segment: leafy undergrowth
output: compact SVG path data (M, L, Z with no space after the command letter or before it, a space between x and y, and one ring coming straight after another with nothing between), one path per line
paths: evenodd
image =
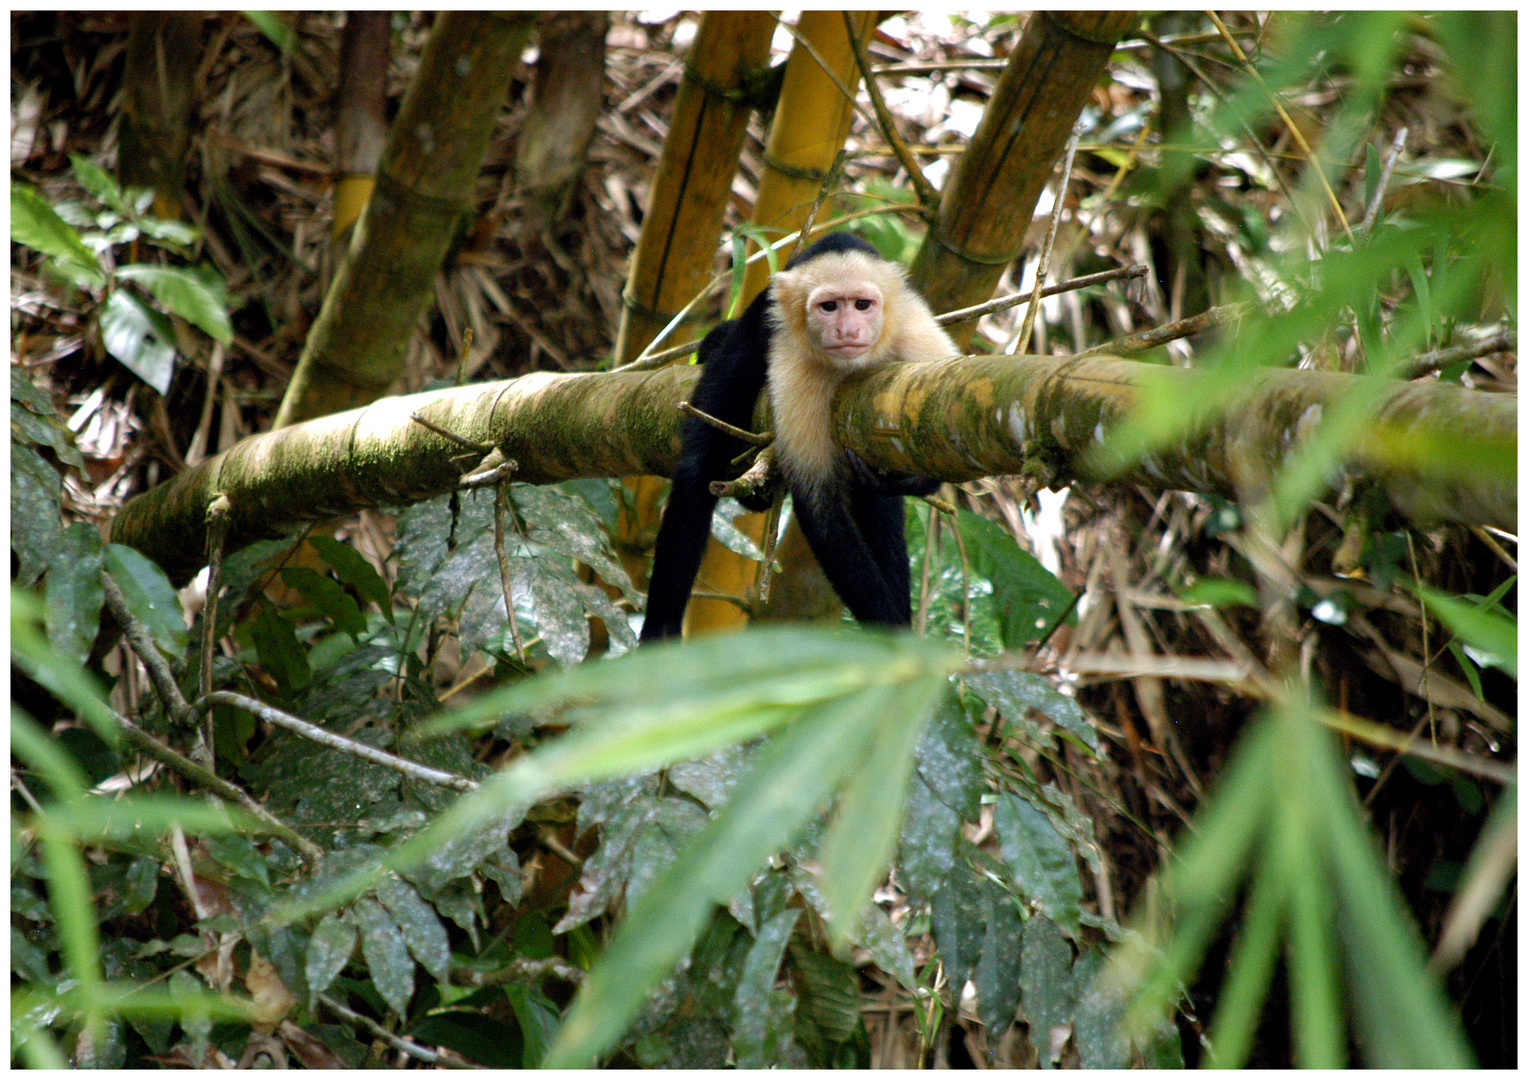
M989 1039L1004 1038L1023 1000L1030 1058L1106 1065L1178 1059L1174 1029L1131 1045L1114 1033L1121 1004L1089 989L1118 925L1087 910L1079 860L1093 824L1056 785L1039 781L1016 752L1093 755L1098 737L1074 701L1031 672L976 667L935 638L784 628L618 655L633 642L625 615L575 568L593 564L607 582L623 576L600 544L599 491L570 489L513 488L507 563L516 612L513 628L504 607L490 492L468 492L400 512L393 584L352 548L329 538L258 544L226 559L209 693L198 692L204 607L185 633L179 598L153 564L76 526L28 558L46 566L44 605L17 593L12 634L36 719L16 712L25 814L14 855L18 1044L28 1059L122 1066L267 1061L359 1066L386 1054L443 1055L486 1065L868 1066L865 1008L872 990L908 1021L908 1061L927 1059L968 982ZM1044 636L1070 608L1061 585L987 522L961 514L966 573L956 544L930 567L930 620L943 631L968 612L972 655L994 655ZM193 746L210 724L219 765L264 808L260 819L241 806L137 793L110 800L88 792L147 744ZM104 573L121 588L129 637L190 700L143 699L130 741L87 675ZM464 671L475 653L509 682L479 697L431 678L446 651ZM48 739L45 687L85 718ZM581 664L596 627L610 657ZM161 776L199 774L161 754Z

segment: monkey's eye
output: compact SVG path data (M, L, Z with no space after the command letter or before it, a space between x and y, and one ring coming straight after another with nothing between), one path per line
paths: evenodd
M833 300L821 302L820 309L825 313L831 313L836 311L838 306L837 301Z
M874 302L866 298L860 298L855 301L855 308L861 312L871 310L874 306Z

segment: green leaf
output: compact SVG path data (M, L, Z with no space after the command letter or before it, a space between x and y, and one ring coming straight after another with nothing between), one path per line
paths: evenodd
M380 904L369 898L362 898L352 906L351 911L372 982L390 1008L400 1016L406 1016L414 988L414 963L398 926Z
M1189 604L1204 604L1218 608L1240 605L1258 609L1259 601L1255 589L1246 582L1214 577L1202 577L1191 586L1177 590L1180 599Z
M11 545L18 562L14 585L32 585L48 565L61 533L60 508L62 481L58 473L29 447L12 443L11 450L10 490Z
M1352 803L1332 736L1308 715L1283 716L1280 722L1305 724L1304 739L1309 746L1298 766L1309 769L1313 782L1313 803L1326 811L1315 819L1329 854L1337 913L1335 930L1344 947L1345 984L1351 997L1356 1029L1370 1065L1383 1068L1470 1068L1473 1062L1470 1048L1437 979L1427 969L1425 948L1399 898L1401 892L1379 856L1370 827L1361 819Z
M449 985L451 950L446 932L438 916L413 887L399 878L390 876L382 879L377 888L377 898L394 918L410 951L422 966L443 985Z
M156 644L170 657L181 657L185 652L188 634L177 593L160 567L133 548L114 543L107 545L104 553L105 567L123 591L130 612L142 622Z
M469 1061L494 1069L518 1069L524 1066L524 1046L521 1033L516 1027L487 1013L463 1009L444 1009L430 1013L408 1028L407 1034L416 1041L453 1050Z
M995 1044L1014 1021L1020 998L1021 980L1021 945L1024 935L1024 921L1013 898L995 882L984 878L982 885L986 923L980 954L971 978L977 992L978 1014L987 1031L989 1044Z
M944 885L931 901L931 916L934 935L950 986L963 986L980 957L986 930L987 907L985 899L984 879L977 876L965 858L957 857L955 865ZM968 846L962 837L961 849Z
M340 581L356 589L364 599L376 605L390 623L394 620L390 592L384 579L362 555L351 547L327 536L310 536L308 542L335 572Z
M1037 908L1074 937L1079 933L1081 912L1081 881L1073 851L1042 809L1014 793L1006 792L998 797L994 820L1003 857L1019 890Z
M1515 622L1484 608L1418 583L1416 590L1418 596L1432 614L1447 626L1450 631L1479 654L1475 659L1484 666L1492 663L1517 679L1517 639Z
M82 187L99 202L121 213L127 211L122 190L114 178L101 166L89 157L79 153L70 153L72 172Z
M790 942L789 950L797 976L798 998L798 1018L811 1026L823 1042L831 1045L847 1043L854 1036L861 1022L857 974L853 966L829 955L812 950L799 940Z
M162 395L167 395L173 374L176 355L173 328L164 317L124 290L118 289L113 291L99 312L99 323L103 342L108 352Z
M104 597L100 576L104 550L96 527L83 522L76 522L62 531L46 579L47 631L49 640L61 658L83 666L97 634Z
M69 974L79 982L83 1009L89 1018L98 1019L101 1011L100 941L88 870L69 828L69 814L45 811L35 816L32 827L39 841L47 878L49 900ZM13 706L11 718L11 750L47 776L70 810L84 803L84 780L71 759L50 742L41 728Z
M145 264L133 264L117 267L116 275L119 279L137 282L145 287L168 315L188 321L222 344L228 344L232 339L232 330L226 309L226 301L219 291L212 288L196 274L186 269Z
M10 623L12 662L84 718L99 736L112 746L117 746L121 736L118 721L95 682L80 666L59 656L42 632L43 603L40 597L12 585ZM61 777L49 777L52 784L69 783L77 771L69 761L68 772ZM38 752L47 753L57 749L45 739ZM12 702L13 715L23 715Z
M358 640L367 630L366 620L355 601L337 582L309 567L284 567L280 575L286 584L303 595L325 617L339 630Z
M1123 1070L1130 1065L1130 1044L1120 1026L1127 1006L1116 985L1099 975L1104 969L1104 954L1097 948L1088 948L1074 963L1072 975L1077 998L1074 1018L1075 1040L1082 1069L1108 1069Z
M836 948L848 943L855 917L883 877L897 839L913 762L913 750L934 704L946 688L944 680L927 678L906 685L889 699L879 688L867 689L846 702L877 718L869 744L857 756L861 766L851 773L819 850L830 940Z
M1091 750L1096 752L1098 747L1097 733L1075 698L1061 693L1049 680L1034 672L994 670L969 674L965 680L968 687L989 704L996 706L1010 722L1019 723L1024 717L1027 709L1032 708L1046 715L1059 727L1075 736Z
M1254 887L1226 969L1226 975L1211 1027L1211 1053L1206 1063L1217 1068L1238 1068L1246 1065L1277 958L1281 909L1284 901L1284 883L1278 874L1265 867ZM1318 866L1307 869L1319 873Z
M1047 918L1031 918L1024 928L1020 977L1024 1015L1028 1022L1028 1037L1037 1052L1042 1068L1055 1067L1073 1022L1076 995L1073 984L1071 946L1059 927Z
M973 822L978 818L981 797L985 790L983 775L983 756L981 744L959 696L952 690L941 699L916 749L917 771L933 795L964 820Z
M307 961L304 965L307 975L307 984L314 994L325 993L350 961L350 956L356 949L356 928L352 922L331 911L315 927L312 938L307 939Z
M893 976L908 992L916 992L918 985L915 961L907 942L905 929L900 925L893 923L888 915L878 906L871 904L865 907L862 923L852 944L865 950L874 964L882 971Z
M291 27L278 12L261 10L246 10L242 13L252 23L279 49L284 53L290 53L295 45L294 33Z
M958 517L959 528L965 541L973 572L991 582L1004 644L1007 649L1018 650L1045 637L1061 617L1071 609L1073 598L1069 590L1034 557L1019 547L1010 534L996 523L962 509Z
M276 682L282 697L289 699L311 681L312 673L305 649L297 640L294 628L277 612L267 607L261 607L249 624L252 644L261 663Z
M60 418L47 392L31 382L17 365L11 367L11 416L13 445L26 445L50 448L61 463L83 469L84 460L76 446L74 436Z
M536 987L521 983L510 983L504 989L518 1022L524 1045L522 1068L539 1068L561 1022L561 1009Z
M76 231L62 220L36 189L12 179L10 203L11 209L10 238L70 267L85 278L90 288L97 289L104 287L106 279L97 256L85 245Z
M955 865L956 841L961 823L960 816L935 795L920 771L909 786L908 800L902 827L897 864L897 882L915 902L930 900L942 887Z
M144 217L135 222L144 236L172 249L189 249L199 241L203 231L194 225L185 222L149 217Z
M809 710L764 745L730 801L697 838L631 908L608 951L581 990L544 1065L549 1068L587 1067L620 1036L650 990L691 947L715 904L723 904L750 879L764 860L787 844L856 763L853 757L875 717L835 700ZM895 691L883 687L883 702Z
M732 1043L738 1069L760 1069L778 1060L779 1010L772 993L782 957L801 912L801 908L788 908L765 921L748 953L733 996L735 1015Z

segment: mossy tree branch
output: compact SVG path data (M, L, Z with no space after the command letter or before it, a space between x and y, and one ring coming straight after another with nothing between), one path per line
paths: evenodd
M677 454L679 410L697 375L692 365L649 372L549 374L394 398L251 438L129 502L113 523L112 538L146 553L182 583L204 563L206 506L224 492L232 504L228 549L287 532L303 523L368 507L407 504L448 491L480 462L477 454L411 420L411 413L518 462L517 480L542 483L581 477L669 474ZM1215 419L1110 476L1097 457L1099 437L1126 418L1147 379L1189 380L1193 373L1113 358L968 357L934 363L897 365L847 384L835 402L840 439L873 466L956 481L1016 472L1053 487L1080 478L1234 495L1278 466L1331 405L1358 388L1358 376L1270 369L1249 380L1242 396ZM1420 522L1448 521L1516 529L1516 475L1496 462L1515 462L1517 398L1436 384L1396 382L1379 393L1372 436L1340 462L1343 476L1373 481L1399 512Z

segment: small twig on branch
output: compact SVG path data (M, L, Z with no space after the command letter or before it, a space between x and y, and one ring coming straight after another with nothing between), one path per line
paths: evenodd
M422 1062L436 1066L461 1069L476 1069L480 1066L423 1046L389 1031L372 1019L349 1009L324 993L320 992L314 996L327 1008L342 1020L361 1027L399 1051Z
M100 576L107 605L116 619L123 627L129 643L144 665L157 692L174 722L178 724L188 722L190 709L166 661L142 622L133 615L129 608L124 594L109 572L103 570ZM210 756L211 743L206 748Z
M1145 265L1137 264L1075 278L1040 289L1038 295L1043 298L1100 284L1119 279L1144 277L1149 269ZM1033 290L997 298L979 305L955 310L936 316L935 321L942 326L969 321L1013 307L1033 299L1036 294Z
M1516 336L1514 332L1503 330L1486 338L1424 353L1403 365L1400 375L1414 377L1433 372L1463 361L1497 352L1516 351Z
M1048 230L1037 261L1035 280L1036 288L1041 287L1049 270L1050 259L1065 202L1065 198L1082 129L1080 123L1074 127L1066 146L1062 168L1058 181ZM1022 355L1028 351L1039 303L1031 303L1026 310L1014 352Z
M410 412L410 419L431 431L456 444L481 454L486 454L492 450L492 446L475 442L448 430L432 422L417 412Z
M856 33L855 16L846 10L843 15L847 37L853 51L879 127L918 193L919 201L929 207L938 207L940 193L926 177L897 128L891 113L876 81L865 44Z
M1225 324L1241 317L1247 311L1249 304L1238 303L1212 308L1193 316L1145 332L1104 343L1076 354L1077 358L1099 355L1121 356L1140 352L1164 343Z
M392 769L421 782L434 784L465 792L479 788L478 782L454 773L429 767L395 755L314 725L250 697L227 691L217 691L205 696L192 706L193 713L221 704L237 708L267 722L294 732L317 743L350 755Z
M129 745L182 776L200 788L239 806L266 826L272 834L297 850L305 862L311 865L321 861L324 855L323 849L302 836L275 816L246 792L166 745L118 713L115 718Z
M694 407L689 400L683 400L677 406L680 412L704 422L734 437L756 446L764 446L772 442L773 434L759 434L735 426Z
M756 459L741 475L730 481L710 481L709 490L712 495L719 497L735 497L740 493L764 493L771 481L774 470L774 456L770 447L760 451Z

